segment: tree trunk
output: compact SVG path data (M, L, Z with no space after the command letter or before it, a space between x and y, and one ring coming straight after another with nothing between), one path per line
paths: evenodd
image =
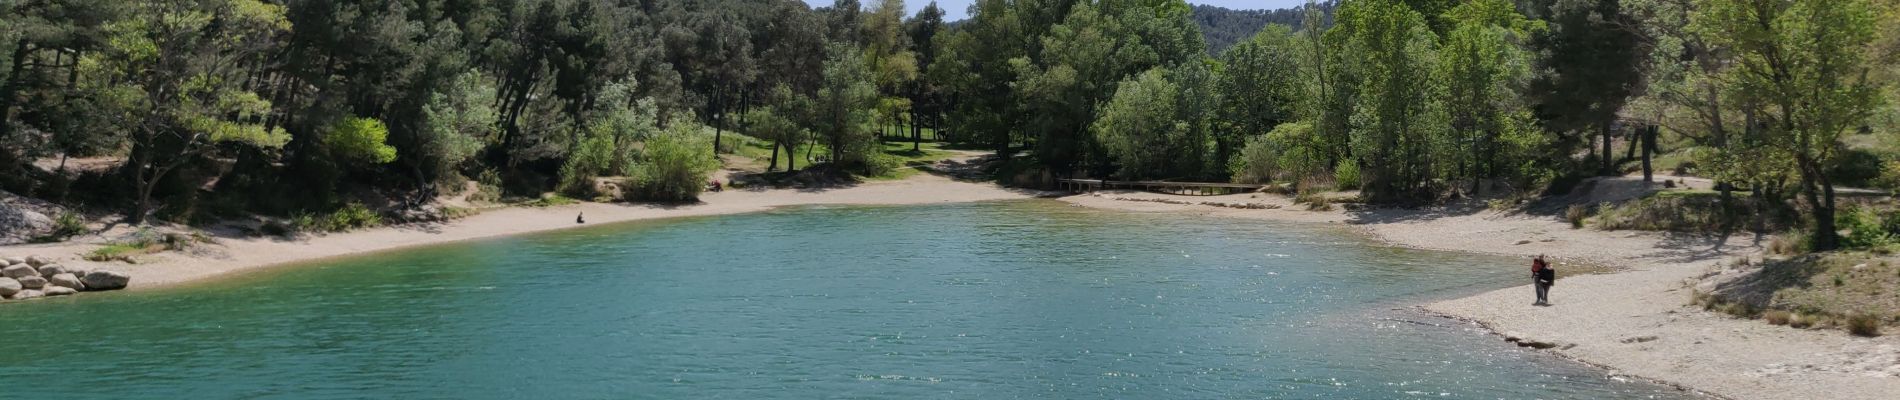
M1602 150L1600 154L1601 168L1600 175L1607 176L1613 175L1613 163L1612 159L1614 155L1611 128L1613 119L1607 119L1600 125L1600 136L1602 140Z
M912 115L910 128L913 141L913 152L920 152L921 134L921 129L919 123L921 120L921 114L913 110L911 114Z
M1641 149L1641 161L1645 185L1653 183L1652 155L1654 151L1656 137L1658 134L1659 127L1652 125L1640 131L1641 135L1639 140Z
M12 63L4 86L0 86L0 142L10 137L11 129L12 112L15 101L15 94L22 81L21 76L24 70L25 63L29 50L29 42L22 37L17 43L12 55Z
M1825 251L1837 249L1840 245L1835 220L1835 198L1831 184L1816 164L1805 157L1799 157L1803 193L1811 208L1811 216L1814 221L1810 239L1811 251Z
M794 145L788 143L785 147L786 153L787 166L786 171L792 171L796 170L796 162L797 158Z
M771 172L777 170L778 158L779 152L781 147L779 143L775 142L773 144L773 152L771 156L771 160L767 172Z

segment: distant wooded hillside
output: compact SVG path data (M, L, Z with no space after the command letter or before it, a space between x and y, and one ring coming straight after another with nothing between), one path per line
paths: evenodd
M1271 10L1235 10L1217 6L1197 5L1193 7L1193 18L1198 24L1204 36L1210 54L1218 55L1235 44L1252 36L1268 24L1281 24L1298 30L1305 6ZM1328 26L1335 6L1334 1L1320 2L1320 7L1326 11Z

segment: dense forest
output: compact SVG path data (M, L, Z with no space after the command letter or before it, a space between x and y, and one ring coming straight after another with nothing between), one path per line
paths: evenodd
M412 208L471 181L507 196L595 192L597 177L627 177L629 199L691 200L732 140L760 140L772 147L771 169L874 175L897 166L878 142L931 130L957 145L993 150L1008 160L996 172L1010 183L1036 185L1058 176L1287 182L1300 191L1356 189L1371 203L1422 204L1460 197L1541 193L1592 175L1615 174L1669 144L1693 173L1721 180L1723 196L1795 201L1807 212L1816 249L1837 246L1835 187L1900 182L1894 155L1845 144L1895 134L1894 88L1900 32L1895 0L1347 0L1292 11L1213 13L1178 0L978 0L965 21L948 26L935 5L905 16L902 0L812 9L797 0L157 0L153 1L20 0L5 3L0 56L0 190L150 218L190 222L248 213L278 215L335 208L371 193L403 199ZM110 168L68 172L63 160L92 157L122 160ZM1255 20L1273 23L1241 35Z

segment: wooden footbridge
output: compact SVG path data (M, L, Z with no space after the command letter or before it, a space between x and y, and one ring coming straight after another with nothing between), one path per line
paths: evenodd
M1089 179L1058 179L1057 183L1060 188L1075 193L1083 193L1101 190L1125 189L1187 195L1217 195L1250 192L1259 190L1267 186L1262 184L1251 184L1196 182L1151 181L1116 181Z

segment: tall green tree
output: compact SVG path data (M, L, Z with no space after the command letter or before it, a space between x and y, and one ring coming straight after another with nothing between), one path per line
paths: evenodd
M1545 126L1567 134L1554 150L1563 155L1578 144L1589 145L1590 130L1595 130L1602 149L1597 152L1600 174L1614 174L1613 128L1621 110L1641 77L1639 58L1642 53L1641 43L1633 27L1633 20L1624 10L1620 0L1536 0L1531 7L1546 16L1549 26L1547 33L1536 36L1533 44L1544 56L1538 65L1543 71L1533 83L1536 100L1536 113Z
M1528 137L1542 134L1533 123L1525 96L1531 76L1530 64L1534 56L1523 46L1531 35L1542 31L1542 23L1524 18L1507 0L1474 0L1458 6L1446 14L1455 24L1443 41L1437 79L1445 83L1444 105L1448 113L1450 139L1457 161L1448 160L1442 171L1449 176L1471 179L1473 193L1482 189L1481 180L1518 172L1526 152L1508 145L1536 139Z
M135 4L126 18L108 24L108 47L86 57L97 67L85 81L114 98L111 104L131 119L128 133L133 149L124 171L130 178L137 193L128 219L141 224L153 207L153 195L160 182L185 165L220 150L227 143L268 148L282 146L289 136L282 129L268 127L260 121L272 105L244 83L245 67L255 65L271 50L270 39L290 29L281 6L254 0L220 0L201 2L156 2Z
M1839 159L1841 134L1860 127L1879 105L1878 88L1870 79L1865 50L1874 37L1875 15L1867 0L1812 0L1796 2L1769 0L1706 0L1694 18L1693 26L1734 51L1734 66L1723 73L1725 87L1759 123L1750 126L1790 160L1800 179L1801 192L1813 218L1811 246L1819 251L1837 248L1840 242L1835 223L1835 192L1828 171Z
M1219 122L1212 161L1215 165L1226 166L1229 160L1252 137L1264 135L1282 124L1295 120L1304 97L1298 44L1291 28L1271 23L1250 39L1237 44L1221 56L1226 70L1216 86L1221 95L1217 118Z
M1425 199L1433 179L1439 178L1435 171L1448 144L1444 137L1445 113L1439 92L1443 84L1430 76L1437 66L1436 38L1427 26L1422 15L1404 5L1384 0L1362 0L1345 3L1340 8L1334 29L1344 37L1342 52L1347 60L1356 60L1354 68L1362 77L1357 83L1359 93L1351 119L1351 152L1357 160L1364 192L1374 201L1410 201Z

